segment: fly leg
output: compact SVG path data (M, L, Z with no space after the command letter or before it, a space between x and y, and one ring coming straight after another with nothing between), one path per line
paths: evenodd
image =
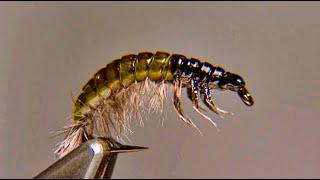
M215 122L210 118L204 114L200 111L201 107L199 103L199 90L198 83L193 76L190 81L190 84L191 86L187 88L187 94L188 98L192 101L194 110L198 113L203 117L206 119L217 128L217 126Z
M210 89L207 84L204 88L203 91L201 91L202 100L207 107L211 110L217 114L222 118L225 118L221 115L226 114L227 114L234 115L232 114L234 113L223 110L216 106L212 99L211 92L210 93Z
M182 81L178 78L180 77L176 77L174 81L174 105L175 109L178 113L179 117L186 123L189 125L190 125L197 129L202 136L202 132L199 129L192 121L192 120L187 117L184 112L181 105L181 95Z

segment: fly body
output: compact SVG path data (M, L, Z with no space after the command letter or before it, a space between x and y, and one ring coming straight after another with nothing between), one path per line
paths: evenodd
M246 88L246 84L242 77L234 73L226 71L221 67L212 65L211 63L205 62L179 54L171 54L159 51L155 53L147 52L126 55L111 62L96 72L90 80L83 86L82 91L75 101L72 120L72 125L65 128L68 133L64 141L59 144L56 154L61 157L91 137L98 136L104 136L119 137L127 134L130 130L130 121L136 119L143 119L139 111L143 108L159 110L162 107L165 96L165 85L172 85L173 89L173 105L179 116L184 122L199 130L192 120L185 115L181 104L181 90L186 89L188 99L192 101L193 107L200 115L208 120L216 126L215 122L210 118L202 113L203 108L200 103L201 102L209 109L220 116L230 113L217 107L213 100L212 93L212 89L221 90L228 90L236 92L240 98L248 107L254 105L254 100Z

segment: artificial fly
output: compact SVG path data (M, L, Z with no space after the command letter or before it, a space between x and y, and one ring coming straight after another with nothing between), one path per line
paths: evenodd
M201 112L205 109L199 104L199 100L209 109L220 116L231 113L217 107L213 100L211 92L213 89L222 90L228 90L236 92L244 103L248 106L252 106L255 102L245 86L245 82L242 77L236 74L226 71L222 68L194 58L188 58L183 55L177 54L172 54L157 51L156 53L146 52L135 54L126 55L109 63L103 68L97 71L91 79L83 86L82 91L75 101L72 120L72 124L63 128L60 132L67 132L66 136L64 140L58 144L55 154L61 158L87 140L96 137L105 137L120 138L127 135L131 130L130 125L133 120L139 120L140 124L143 124L142 110L161 111L163 107L163 102L166 96L166 86L173 86L173 105L179 116L184 122L200 131L193 121L184 113L181 103L181 90L186 89L188 99L190 99L196 112L216 126L215 122L210 118Z

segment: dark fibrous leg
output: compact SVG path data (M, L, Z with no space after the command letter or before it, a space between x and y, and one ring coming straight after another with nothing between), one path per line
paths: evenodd
M177 79L174 82L174 106L176 110L177 111L180 118L189 125L193 126L195 128L202 134L198 127L186 116L182 108L181 103L181 88L182 84L181 80Z
M183 86L186 88L187 96L193 103L196 107L196 108L201 110L205 112L208 111L200 104L199 103L199 94L198 96L199 89L195 80L193 78L188 85Z
M197 84L196 80L195 80L192 78L190 82L191 85L192 86L187 88L187 92L188 98L192 101L193 105L193 107L197 113L198 113L203 117L206 119L216 127L217 127L216 123L210 118L201 112L199 108L200 108L199 99L199 88Z
M226 114L231 114L231 115L234 113L223 110L216 106L211 97L211 95L210 90L208 86L205 86L203 91L201 93L202 99L205 105L211 110L217 114L222 118L225 118L221 115Z

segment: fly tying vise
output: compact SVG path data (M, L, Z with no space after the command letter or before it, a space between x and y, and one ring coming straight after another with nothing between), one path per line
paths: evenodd
M244 103L248 106L254 105L254 100L245 87L245 83L242 77L236 74L226 71L222 68L194 58L188 58L183 55L177 54L171 54L159 51L155 53L147 52L122 56L121 58L113 61L95 73L95 74L84 86L81 93L75 101L72 121L72 125L64 127L63 132L67 132L65 139L59 144L55 153L58 157L62 157L84 142L92 137L114 137L118 138L130 132L130 122L135 119L140 119L140 125L142 122L142 116L139 112L143 109L153 109L157 111L163 107L163 101L165 97L165 85L173 85L174 90L173 99L174 107L181 119L186 123L199 130L192 120L185 115L181 105L181 92L182 88L186 88L187 96L193 103L193 107L200 115L208 120L215 126L217 125L208 117L200 111L205 109L199 105L199 101L202 101L205 106L212 111L220 116L230 113L217 107L212 99L211 90L215 89L220 90L228 90L236 92Z

